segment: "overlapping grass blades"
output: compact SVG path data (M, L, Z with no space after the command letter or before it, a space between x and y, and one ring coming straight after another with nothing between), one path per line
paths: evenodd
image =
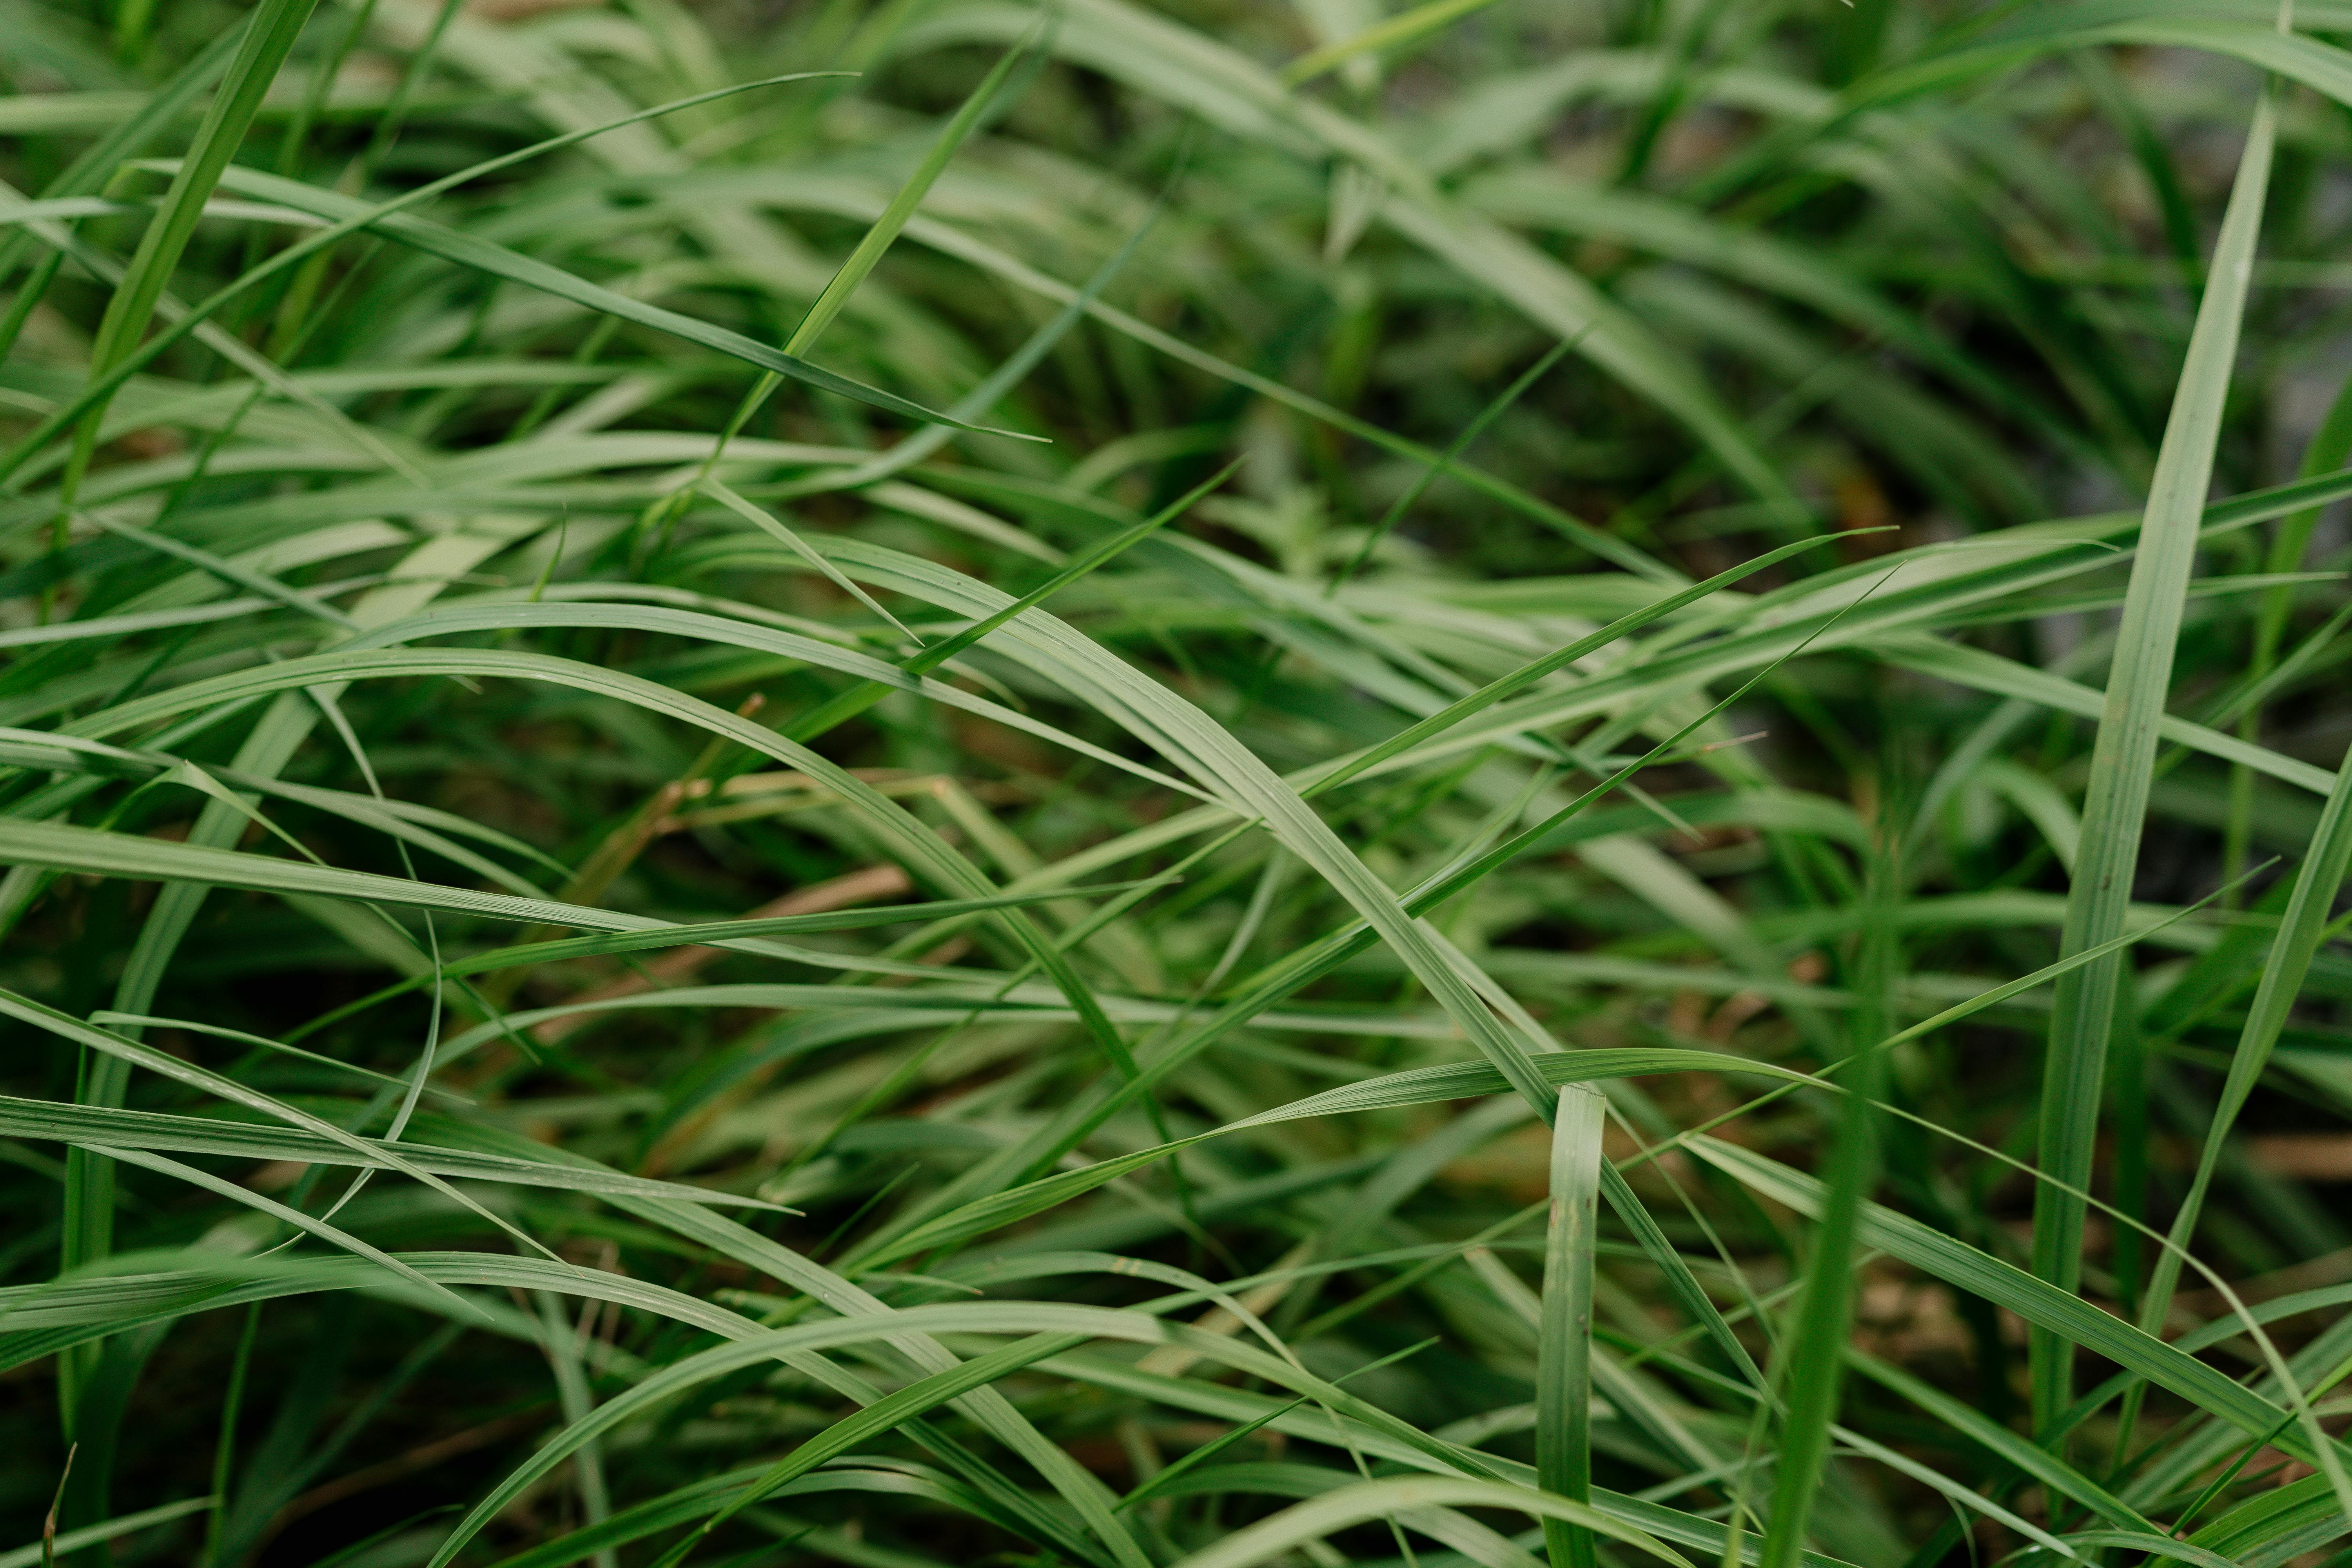
M2315 0L2087 0L2023 10L1425 4L820 0L761 22L705 5L38 2L8 14L0 321L0 1002L17 1047L0 1100L0 1364L12 1377L0 1508L77 1564L1066 1563L1101 1568L1954 1564L1966 1553L2287 1568L2352 1534L2340 1388L2352 1367L2337 1171L2352 1103L2340 891L2352 840L2341 688L2347 432L2336 284L2350 6Z

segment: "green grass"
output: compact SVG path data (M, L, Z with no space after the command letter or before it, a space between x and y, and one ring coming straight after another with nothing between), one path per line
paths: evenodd
M2346 664L2352 5L2146 0L2015 5L1168 0L22 0L0 32L0 1005L12 1050L0 1098L0 1565L951 1568L1940 1568L2011 1561L2343 1568L2352 1531L2352 1254Z

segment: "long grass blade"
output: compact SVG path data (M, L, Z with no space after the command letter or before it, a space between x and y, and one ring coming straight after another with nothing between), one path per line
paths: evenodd
M1547 1491L1582 1504L1591 1501L1592 1421L1591 1333L1595 1242L1606 1100L1590 1087L1563 1088L1552 1132L1550 1190L1538 1339L1537 1437L1538 1478ZM1565 1520L1545 1517L1544 1532L1553 1568L1588 1568L1598 1560L1590 1531Z
M2267 93L2256 107L2152 482L2095 743L2063 943L2070 953L2106 942L2118 933L2133 880L2197 534L2230 384L2270 175L2277 105ZM2036 1189L2033 1259L2036 1277L2070 1290L2081 1277L2084 1207L2067 1190L2085 1187L2092 1173L2106 1055L2121 975L2120 959L2109 959L2063 976L2055 994L2039 1117L2039 1164L2055 1183ZM2036 1330L2029 1346L2036 1422L2053 1419L2073 1399L2073 1343L2046 1330Z

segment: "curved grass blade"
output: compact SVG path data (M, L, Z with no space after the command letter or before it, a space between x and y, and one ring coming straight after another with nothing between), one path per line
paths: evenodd
M1405 1516L1415 1508L1431 1505L1502 1509L1583 1528L1664 1562L1690 1568L1689 1561L1659 1539L1582 1503L1506 1483L1468 1478L1420 1477L1367 1482L1336 1490L1283 1510L1181 1560L1176 1568L1249 1568L1355 1524L1391 1515Z
M366 228L453 263L710 349L776 374L921 423L939 423L1027 442L1042 439L1026 434L969 424L779 351L728 329L633 299L480 237L401 211L384 212L360 200L257 171L233 167L221 181L230 188L357 228Z
M2312 1463L2316 1450L2286 1433L2291 1413L2193 1356L2104 1312L2095 1305L1915 1220L1872 1203L1861 1207L1860 1241L1930 1275L2010 1309L2032 1324L2124 1366L2252 1436L2271 1436ZM1826 1191L1818 1180L1738 1146L1702 1137L1685 1140L1684 1146L1755 1191L1815 1218L1822 1212Z
M1316 778L1302 793L1311 797L1437 738L1454 725L1666 616L1699 601L1754 574L1821 545L1818 539L1785 544L1701 582L1677 590L1507 674Z
M184 336L208 327L212 315L229 300L383 218L501 169L625 126L757 88L832 73L807 73L729 86L564 133L471 166L379 204L357 204L326 227L296 241L184 312L179 320L125 353L120 363L93 376L72 400L58 407L0 459L0 483L18 489L18 472L54 436L103 405L135 373Z
M770 1207L760 1199L604 1170L405 1142L389 1144L390 1156L363 1152L382 1140L360 1140L361 1148L304 1130L240 1124L207 1118L0 1097L0 1135L22 1139L207 1154L241 1159L345 1165L395 1170L406 1165L442 1176L593 1193L612 1192L694 1203Z
M1231 477L1242 460L1238 459L1150 518L1090 547L1040 585L937 643L920 648L899 667L906 676L921 677L1074 583L1079 581L1186 512ZM788 727L787 732L803 742L814 740L871 707L891 689L880 681L869 680L834 698Z

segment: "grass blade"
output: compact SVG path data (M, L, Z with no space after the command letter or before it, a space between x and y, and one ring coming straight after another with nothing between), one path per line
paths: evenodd
M2273 96L2266 92L2255 110L2152 482L2095 743L2063 951L2071 954L2110 940L2119 932L2134 875L2197 536L2229 388L2269 179L2276 110ZM2036 1188L2033 1247L2034 1274L2070 1290L2080 1278L2084 1210L2067 1189L2081 1190L2091 1179L2106 1052L2122 968L2116 957L2069 973L2056 989L2040 1110L2039 1164L2055 1182ZM2053 1420L2073 1400L2073 1344L2047 1330L2036 1330L2029 1343L2036 1424Z
M121 286L110 300L89 350L92 378L102 376L127 358L144 332L215 188L261 106L262 100L309 18L317 0L261 0L244 29L236 55L158 211L146 227ZM82 417L64 489L68 503L95 446L102 402Z
M1580 1504L1591 1502L1591 1347L1594 1249L1606 1100L1590 1088L1563 1088L1552 1130L1550 1190L1538 1339L1537 1443L1538 1478L1545 1490ZM1598 1561L1591 1532L1563 1519L1545 1517L1544 1532L1553 1568L1590 1568Z
M1876 852L1865 894L1874 916L1865 926L1853 969L1863 1005L1856 1009L1846 1060L1853 1063L1833 1148L1828 1155L1826 1192L1805 1265L1803 1289L1784 1329L1773 1372L1786 1409L1780 1426L1777 1469L1760 1559L1764 1568L1792 1568L1801 1555L1838 1412L1846 1345L1856 1289L1853 1269L1864 1228L1864 1212L1881 1164L1877 1105L1884 1079L1885 1052L1875 1047L1888 1017L1887 997L1897 965L1895 925L1886 912L1900 879L1885 850Z

